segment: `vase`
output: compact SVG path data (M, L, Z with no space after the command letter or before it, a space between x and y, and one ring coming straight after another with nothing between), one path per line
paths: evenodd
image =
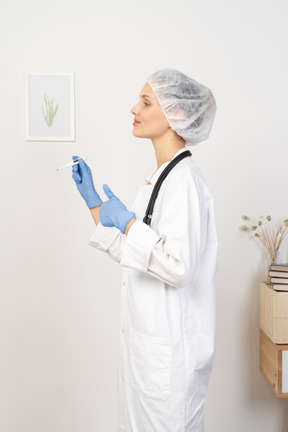
M274 251L270 254L268 255L270 255L271 265L275 265L275 264L279 263L279 251Z
M270 279L269 274L271 264L272 265L278 264L279 262L279 251L275 252L271 254L267 251L265 255L265 266L266 276L265 274L266 280L269 284L270 283Z

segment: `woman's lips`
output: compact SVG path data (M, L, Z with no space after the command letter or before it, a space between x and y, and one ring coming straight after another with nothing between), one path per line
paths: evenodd
M134 119L133 125L136 125L140 123L139 121L135 120Z

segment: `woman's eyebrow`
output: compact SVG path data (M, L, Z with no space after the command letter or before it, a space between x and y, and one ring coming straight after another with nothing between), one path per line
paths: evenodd
M142 98L148 97L147 98L153 99L151 96L147 95L141 95L143 96L139 95L139 98L143 97Z

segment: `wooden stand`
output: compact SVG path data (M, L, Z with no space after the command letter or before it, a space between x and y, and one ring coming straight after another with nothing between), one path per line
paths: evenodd
M275 291L272 284L268 284L264 282L261 282L260 289L260 327L275 344L288 344L288 291Z
M273 343L271 339L260 329L260 368L263 375L266 379L272 388L276 396L280 398L288 398L288 344L281 344L281 345Z

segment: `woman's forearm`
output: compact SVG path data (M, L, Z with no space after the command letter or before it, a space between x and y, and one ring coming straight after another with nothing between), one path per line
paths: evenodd
M100 221L100 214L99 214L100 212L101 204L98 206L90 209L91 214L96 225L98 225Z

